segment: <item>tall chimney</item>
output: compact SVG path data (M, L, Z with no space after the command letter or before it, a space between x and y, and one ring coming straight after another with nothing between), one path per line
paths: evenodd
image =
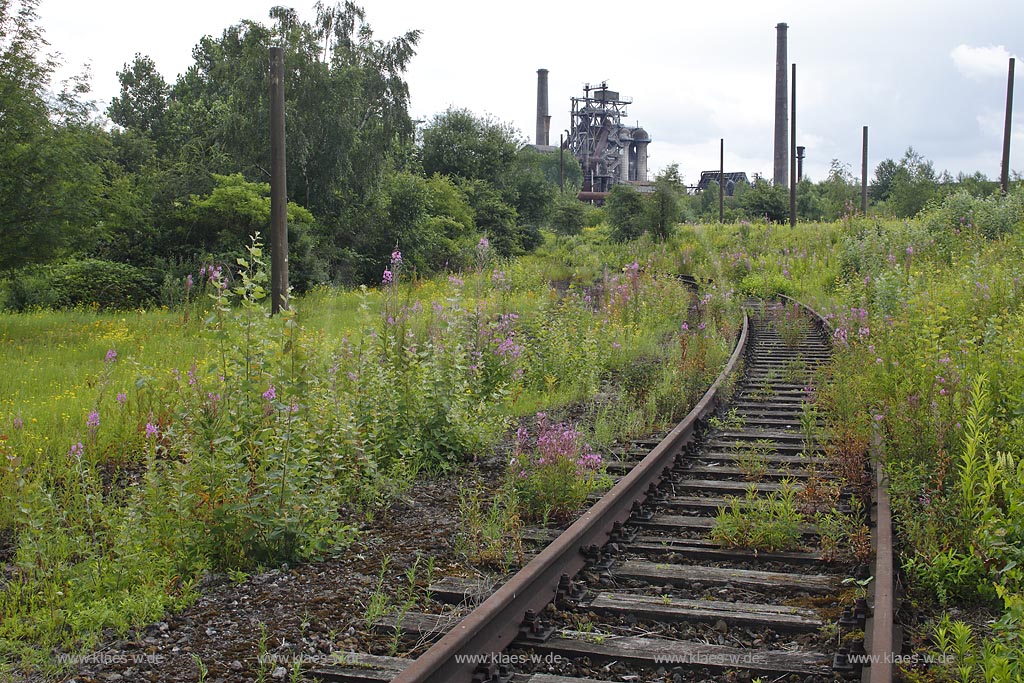
M789 174L788 163L789 150L788 133L788 116L787 101L788 97L787 76L788 61L787 54L787 31L788 27L786 23L778 23L777 28L777 52L776 75L774 154L774 171L773 176L774 184L788 187L788 178Z
M538 69L537 111L536 130L536 144L545 146L549 145L549 138L550 120L548 102L548 69Z

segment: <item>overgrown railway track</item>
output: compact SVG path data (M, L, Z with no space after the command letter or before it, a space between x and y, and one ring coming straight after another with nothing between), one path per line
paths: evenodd
M534 532L533 540L548 542L521 570L487 597L473 583L450 580L431 589L434 599L455 603L480 602L468 615L407 613L389 627L437 641L415 661L355 655L346 663L309 672L311 679L342 681L591 683L607 681L799 681L803 683L857 680L890 682L894 637L891 525L882 477L872 475L874 492L834 489L830 505L854 521L859 510L873 521L871 559L844 560L821 543L822 531L807 514L800 524L786 519L786 511L824 499L810 495L812 487L828 488L834 480L829 465L830 449L808 385L816 367L829 360L831 335L825 320L792 300L785 302L791 328L782 327L760 304L748 308L737 346L721 375L690 414L660 442L635 442L609 470L622 474L615 486L563 533ZM714 521L723 511L733 513L732 524ZM651 448L640 460L629 459Z

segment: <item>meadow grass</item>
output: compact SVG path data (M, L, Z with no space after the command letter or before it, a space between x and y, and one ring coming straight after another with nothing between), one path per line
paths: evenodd
M630 258L645 247L601 245L586 250L556 240L542 254L516 261L483 261L469 272L428 280L412 280L393 264L394 281L380 288L345 291L319 289L294 299L293 311L270 319L265 309L265 261L259 244L229 284L219 269L183 309L110 313L87 309L0 316L4 402L0 411L0 529L15 545L7 549L11 579L0 592L0 670L57 675L45 652L89 648L104 627L123 633L193 600L203 571L235 571L320 556L352 541L354 532L339 516L339 509L381 510L420 473L453 471L468 459L483 457L518 417L592 398L607 380L638 363L655 369L651 390L605 397L600 444L673 420L703 391L727 356L738 326L738 308L728 292L711 291L697 302L683 283L659 275L656 258L641 265ZM573 266L569 287L552 288L545 272Z

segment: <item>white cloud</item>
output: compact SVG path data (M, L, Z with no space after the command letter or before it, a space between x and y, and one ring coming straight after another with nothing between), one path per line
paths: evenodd
M1011 55L1004 45L980 47L972 47L965 44L960 44L951 51L950 55L955 65L960 72L969 78L980 81L992 77L1004 76L1007 72L1009 59Z

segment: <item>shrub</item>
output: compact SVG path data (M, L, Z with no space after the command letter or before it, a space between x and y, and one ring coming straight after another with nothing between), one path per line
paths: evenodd
M572 197L562 194L556 201L551 219L551 225L555 232L565 235L578 235L584 227L587 208L583 203Z
M760 298L769 298L777 294L794 295L793 283L780 274L775 273L757 272L744 276L739 287L741 292Z
M95 259L73 259L42 271L17 276L13 279L7 304L12 310L23 310L34 307L71 307L82 305L113 309L123 309L134 308L154 302L158 297L161 280L153 275L128 264Z
M545 413L537 413L537 438L532 440L524 427L517 431L514 453L507 472L508 480L517 493L524 518L529 521L564 520L582 505L590 493L604 484L601 455L589 452L591 447L583 442L579 431L569 425L549 423Z

